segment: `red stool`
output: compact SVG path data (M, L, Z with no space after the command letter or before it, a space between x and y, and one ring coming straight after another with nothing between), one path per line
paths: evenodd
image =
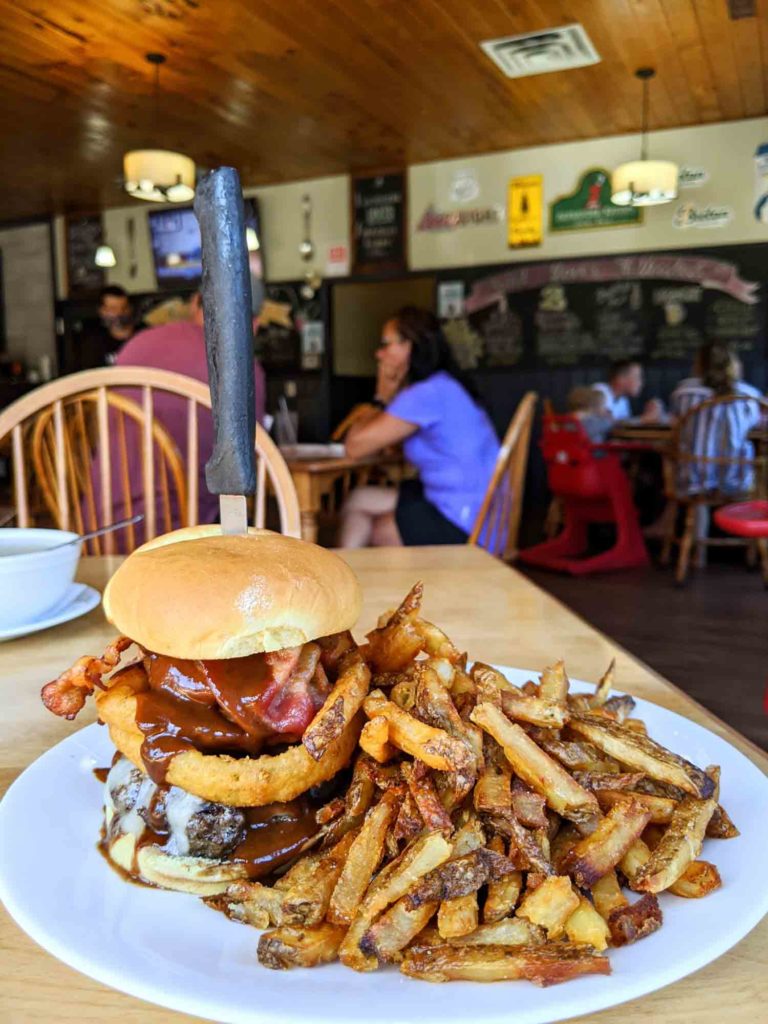
M768 587L768 500L753 500L724 506L714 511L714 519L717 525L725 532L757 541L761 558L764 584Z
M550 491L562 501L566 526L558 537L520 552L519 559L525 563L577 575L645 566L648 559L629 482L616 452L610 444L598 445L592 443L576 416L554 415L544 418L541 448L546 462ZM583 557L588 545L587 527L591 523L613 523L616 527L616 544L607 551L591 557Z

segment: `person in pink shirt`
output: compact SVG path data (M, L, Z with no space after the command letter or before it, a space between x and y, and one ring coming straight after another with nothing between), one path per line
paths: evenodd
M200 292L190 299L188 319L146 329L135 334L118 352L115 362L116 366L145 366L179 373L207 383L209 379L203 328L204 316ZM199 495L198 518L199 523L216 522L220 502L206 488L204 467L213 450L213 422L210 410L199 408L198 413L198 491ZM187 404L185 399L159 391L153 391L155 417L171 435L182 456L186 461L187 439ZM134 512L143 512L140 449L137 436L135 445L129 444L129 474L132 485L132 501ZM265 413L265 377L261 365L254 359L256 419L261 424ZM127 514L125 503L121 498L122 488L113 480L113 509L115 521ZM118 464L117 439L112 432L112 466ZM125 395L140 403L141 398L126 389ZM173 509L174 527L180 526L178 511ZM254 327L258 318L254 316Z

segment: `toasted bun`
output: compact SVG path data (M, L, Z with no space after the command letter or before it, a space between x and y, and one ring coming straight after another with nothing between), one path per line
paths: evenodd
M121 834L106 845L107 855L120 869L131 876L165 889L190 893L205 897L224 893L233 882L248 877L244 866L229 862L186 856L170 855L157 846L150 845L142 847L136 853L136 838L131 834ZM107 811L107 823L111 815Z
M127 558L109 582L103 600L105 615L121 632L152 652L183 659L215 659L232 658L299 645L317 638L352 628L359 615L362 601L360 586L351 569L340 557L316 545L265 530L250 529L248 536L223 535L218 525L185 528L149 541Z

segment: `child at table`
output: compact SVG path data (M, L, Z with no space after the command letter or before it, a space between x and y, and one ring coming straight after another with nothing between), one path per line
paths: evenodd
M602 391L590 387L580 386L572 389L569 393L567 399L568 412L577 418L590 439L594 443L601 443L606 440L610 432L612 424L612 418L608 410L606 396Z

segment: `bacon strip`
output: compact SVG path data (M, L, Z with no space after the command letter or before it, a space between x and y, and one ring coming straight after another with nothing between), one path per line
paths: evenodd
M113 669L118 663L122 654L133 642L129 637L119 636L109 644L100 658L89 656L82 657L69 669L43 687L41 693L42 700L47 709L58 716L71 720L82 710L87 697L98 687L102 687L102 677Z

